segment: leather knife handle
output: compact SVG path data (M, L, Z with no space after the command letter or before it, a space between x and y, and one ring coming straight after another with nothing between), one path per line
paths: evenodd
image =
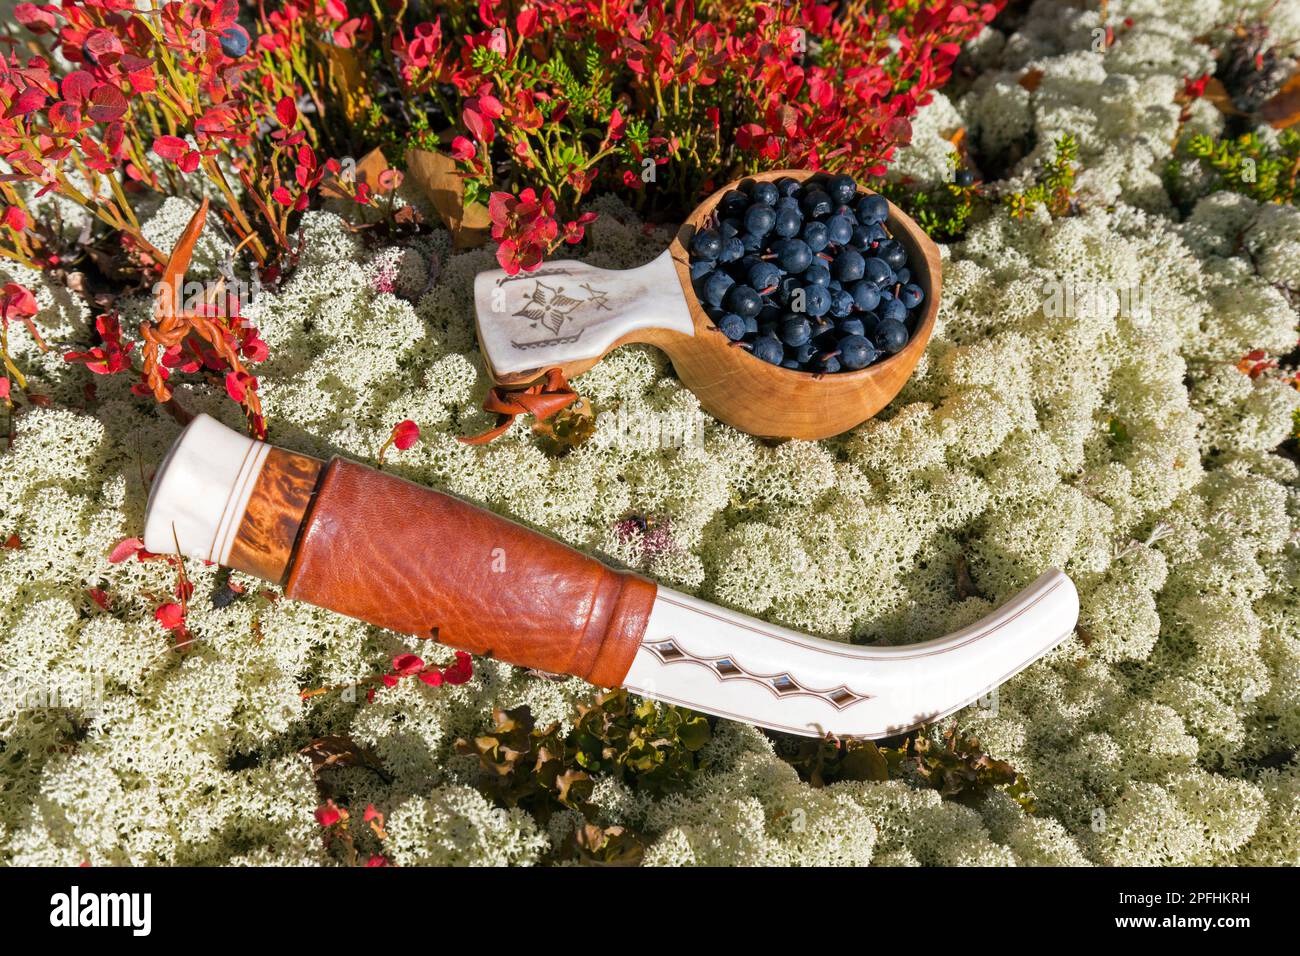
M342 458L324 462L250 440L200 415L179 439L155 479L146 521L146 549L190 554L284 584L286 595L378 625L523 666L573 675L606 687L622 684L638 648L657 592L655 584L634 574L615 571L569 547L507 519L453 497Z

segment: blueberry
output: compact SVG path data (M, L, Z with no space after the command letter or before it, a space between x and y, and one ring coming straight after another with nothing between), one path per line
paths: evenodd
M870 227L860 225L852 228L850 237L847 243L850 247L859 251L866 251L869 247L872 241L870 231Z
M798 213L802 219L801 209L798 198L793 196L783 196L779 198L774 207L778 212L784 209L792 209Z
M845 290L835 290L831 292L831 303L830 314L837 318L843 318L849 315L853 310L855 305L853 296Z
M829 354L822 357L818 363L818 371L825 373L835 373L840 371L841 365L839 358L834 355Z
M842 335L865 335L865 326L861 319L853 317L848 317L840 319L836 326L837 331Z
M841 250L835 257L831 266L832 276L842 282L854 281L863 278L866 260L859 252L850 248Z
M861 223L884 223L888 218L888 204L884 198L876 194L864 195L858 202L856 208L858 218Z
M802 237L812 252L822 252L830 242L829 230L826 224L815 220L806 222L802 231Z
M882 259L873 257L866 260L864 275L870 281L874 282L879 289L888 285L892 285L894 281L894 274L888 264Z
M718 205L720 215L724 217L741 216L750 204L750 198L743 192L736 190L731 190L723 196Z
M734 284L734 280L724 271L718 270L709 274L703 281L702 297L707 304L717 307L721 306L723 298L729 288Z
M794 359L786 359L781 362L781 367L792 370L800 370L800 363Z
M757 335L759 331L759 322L757 318L751 317L743 320L745 324L745 334L750 336Z
M779 339L773 336L761 336L754 341L752 348L752 354L761 360L778 366L784 359L784 349Z
M850 243L854 232L854 225L847 216L834 215L826 223L830 242L841 245Z
M762 236L749 232L744 232L738 237L745 252L756 253L762 251L764 244L764 240Z
M900 290L899 299L906 308L910 309L915 307L923 301L924 297L924 291L916 284L908 283ZM900 270L899 281L905 281L901 273L908 270Z
M802 289L804 284L798 276L786 275L779 281L777 289L774 294L774 299L784 305L788 305L796 291Z
M893 320L902 323L907 318L907 310L904 304L898 299L890 298L882 302L879 312L882 322Z
M805 284L813 285L828 286L831 280L830 272L820 259L815 259L809 267L802 274L803 280Z
M877 357L877 351L870 341L861 335L847 335L839 341L839 357L845 368L852 370L863 369L872 363Z
M906 252L900 243L892 239L881 242L877 250L877 255L881 258L894 270L903 267L907 262Z
M791 315L782 322L779 328L780 339L785 345L795 348L806 344L812 338L811 327L807 319L796 315Z
M718 232L713 229L705 229L696 233L692 240L691 251L699 259L712 260L717 258L722 246L722 240Z
M811 285L804 288L804 310L810 317L818 317L824 315L831 307L831 293L823 286Z
M777 210L774 228L776 235L787 238L797 236L803 225L802 217L797 207L795 208L785 208Z
M958 169L955 175L955 182L957 186L965 188L973 185L975 181L974 173L971 170L962 168L964 169Z
M777 265L788 273L801 273L812 263L813 254L807 243L800 239L791 238L781 240L773 246Z
M717 258L718 263L735 262L742 259L747 249L742 237L733 237L722 241L721 250Z
M765 203L756 203L748 208L743 216L746 229L751 233L764 236L771 232L776 221L776 211L772 206Z
M880 295L878 287L870 279L864 279L853 284L850 288L856 307L863 311L869 311L875 308L880 302Z
M904 285L911 284L911 277L910 268L904 267L895 271L896 280Z
M743 338L746 332L746 320L735 313L726 313L715 323L721 332L732 341L738 341Z
M690 267L691 280L697 280L703 277L713 270L715 266L714 261L709 259L698 259L691 262Z
M723 220L719 225L718 230L721 239L725 240L739 235L743 228L743 221L735 217Z
M825 191L820 189L815 189L805 195L802 201L802 207L807 215L813 217L828 215L834 209L833 200Z
M771 263L762 260L758 260L747 268L746 275L748 285L764 294L776 287L782 276L781 270Z
M882 318L875 327L872 334L872 338L876 344L882 351L894 354L905 348L909 338L909 333L903 322L888 318Z
M816 353L817 349L815 345L810 342L799 347L796 351L796 360L802 365L808 364Z
M225 55L234 59L239 59L247 53L250 43L250 36L244 28L236 24L228 28L220 34L219 42L222 50Z
M845 175L837 175L828 182L826 190L834 201L841 205L848 204L857 193L857 184L851 176Z
M726 307L743 318L759 315L763 305L760 294L748 285L736 284L728 288L723 301Z
M751 198L757 202L774 205L780 197L780 193L776 185L771 182L758 182L753 185L750 191Z

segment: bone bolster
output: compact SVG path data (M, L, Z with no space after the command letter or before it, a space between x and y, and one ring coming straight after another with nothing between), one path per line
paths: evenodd
M169 526L179 517L189 521L186 534L177 536L180 550L285 585L286 595L378 625L523 666L575 675L602 686L620 686L636 654L657 592L654 584L638 576L618 571L512 521L444 494L338 457L327 463L251 441L200 415L181 437L156 478L146 523L146 548L166 553L177 550ZM226 462L217 475L194 477L216 462ZM222 548L210 545L213 537L230 542Z

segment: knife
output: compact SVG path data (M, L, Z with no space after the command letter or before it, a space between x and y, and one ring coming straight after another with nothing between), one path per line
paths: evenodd
M986 618L942 638L903 646L859 646L816 638L665 588L631 572L619 571L533 530L459 499L338 456L326 461L249 438L201 414L178 437L154 477L146 512L144 545L152 553L178 553L233 568L282 586L287 595L370 623L525 667L577 676L599 686L622 686L647 697L797 735L878 738L914 729L973 703L1060 644L1073 630L1080 610L1075 586L1065 574L1052 568Z

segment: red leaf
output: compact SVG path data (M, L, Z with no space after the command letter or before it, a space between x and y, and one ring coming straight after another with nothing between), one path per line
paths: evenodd
M397 424L393 430L393 444L399 450L405 450L411 447L419 439L420 433L419 427L412 421L408 419Z
M109 84L102 84L94 89L89 97L91 105L88 112L89 117L96 122L112 122L121 118L126 112L128 105L126 98L116 86Z
M51 8L38 8L35 4L28 2L17 4L13 11L16 19L34 33L38 34L53 31L57 24L57 19Z
M190 148L188 142L180 137L169 135L163 135L154 139L152 146L152 151L162 159L177 162Z
M48 97L43 90L35 86L29 86L20 93L13 101L9 109L5 114L6 118L10 118L27 115L40 109L46 104Z
M225 383L228 394L236 402L243 403L248 391L256 390L258 383L256 378L245 372L230 371L225 378Z
M463 110L463 118L467 128L476 140L487 143L492 141L495 134L493 124L479 112L468 107Z
M11 387L9 379L6 377L0 377L0 399L9 400L11 393Z
M296 122L298 113L297 108L292 98L286 96L278 101L275 108L276 115L281 125L287 128L292 127Z
M170 630L176 630L184 625L184 613L180 605L175 603L166 603L157 608L155 612L155 618L162 626Z
M139 554L145 551L143 540L131 537L125 539L115 546L109 556L110 563L119 563Z
M64 77L61 82L60 86L63 98L74 104L80 104L89 97L95 86L95 78L86 70L76 70Z
M19 536L15 533L9 536L4 542L2 547L7 550L19 550L23 548L23 544Z
M108 595L104 590L97 588L90 588L86 591L91 597L102 609L106 611L110 610L111 601Z
M393 670L399 675L404 676L419 671L424 665L423 659L413 654L406 654L393 658Z
M342 814L332 801L328 801L327 803L318 807L315 811L315 817L319 825L326 828L332 826L342 818Z
M292 197L287 188L283 186L279 186L272 192L272 198L278 203L285 206L291 205L293 201Z

